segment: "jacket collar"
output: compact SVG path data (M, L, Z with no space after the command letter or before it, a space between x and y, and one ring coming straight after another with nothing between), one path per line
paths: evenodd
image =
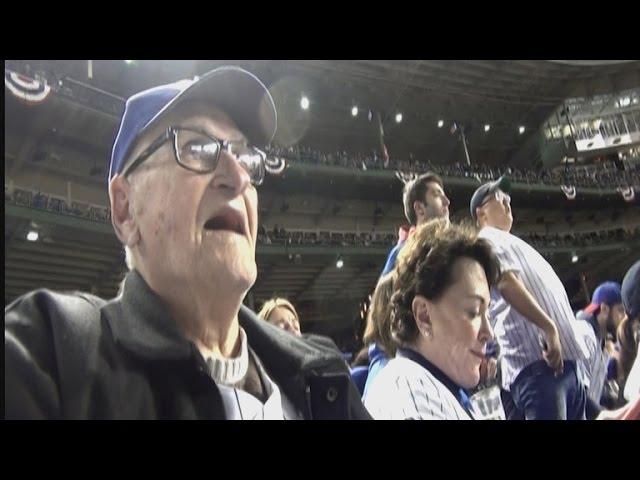
M112 300L102 307L102 311L108 322L115 340L124 347L137 355L151 360L170 359L176 360L188 358L195 347L180 331L175 322L171 319L167 305L148 285L141 275L137 271L133 270L126 275L121 295Z
M116 341L134 354L152 360L176 360L189 358L198 348L182 334L170 315L166 304L163 299L153 292L141 275L133 269L125 278L122 294L104 305L101 310L109 324L113 335ZM248 343L262 361L269 373L277 379L300 375L307 371L322 367L342 365L344 362L333 344L313 335L307 335L302 338L296 337L260 319L247 307L241 306L238 316L240 325L245 331Z

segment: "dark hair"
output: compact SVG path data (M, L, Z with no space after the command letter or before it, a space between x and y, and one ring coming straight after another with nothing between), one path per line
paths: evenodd
M465 257L475 260L481 265L485 273L490 287L496 284L500 275L499 264L488 241L477 237L477 230L467 225L453 225L444 219L435 219L417 228L413 236L408 239L406 244L398 256L394 289L389 312L391 333L394 341L398 345L415 340L418 330L412 311L412 303L415 296L419 294L430 300L437 300L455 280L452 276L453 266L458 259Z
M393 292L395 272L393 271L381 277L373 293L369 310L367 316L367 320L363 338L365 345L369 345L374 342L390 357L395 356L396 347L392 340L391 334L389 312L390 302Z
M416 225L417 221L417 217L413 205L415 201L425 201L425 196L428 188L427 184L432 182L437 184L444 188L443 182L440 176L432 172L427 172L406 183L403 190L403 200L405 216L411 225Z

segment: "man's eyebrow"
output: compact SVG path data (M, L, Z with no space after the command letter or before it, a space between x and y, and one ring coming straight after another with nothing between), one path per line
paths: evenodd
M192 129L200 132L214 138L222 140L219 135L214 134L209 128L203 128L200 123L195 124L188 121L175 126L178 128ZM248 139L242 132L238 132L236 135L232 135L232 139L225 139L225 140L237 143L241 143L248 144Z

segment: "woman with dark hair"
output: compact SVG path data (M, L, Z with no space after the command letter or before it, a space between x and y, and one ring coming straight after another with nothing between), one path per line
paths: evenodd
M397 347L396 355L375 378L365 399L365 405L375 419L472 419L467 391L478 385L481 377L480 368L486 356L487 343L494 338L488 316L490 288L499 278L499 266L488 242L478 238L473 228L451 225L442 220L434 220L418 228L399 256L389 316L389 326L393 340Z

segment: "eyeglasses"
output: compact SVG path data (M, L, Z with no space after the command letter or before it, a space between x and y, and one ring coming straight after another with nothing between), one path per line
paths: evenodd
M127 176L145 160L158 150L165 142L170 141L173 147L174 157L177 163L185 169L201 174L213 172L218 166L221 151L225 150L235 158L248 174L253 185L260 185L264 179L266 154L257 148L245 144L241 142L227 141L220 140L202 131L196 129L177 127L168 127L164 133L150 144L123 172L123 176Z
M501 190L496 190L493 194L484 199L480 206L483 206L493 199L497 200L499 203L503 203L504 199L509 205L511 201L511 197L507 194L505 193Z

